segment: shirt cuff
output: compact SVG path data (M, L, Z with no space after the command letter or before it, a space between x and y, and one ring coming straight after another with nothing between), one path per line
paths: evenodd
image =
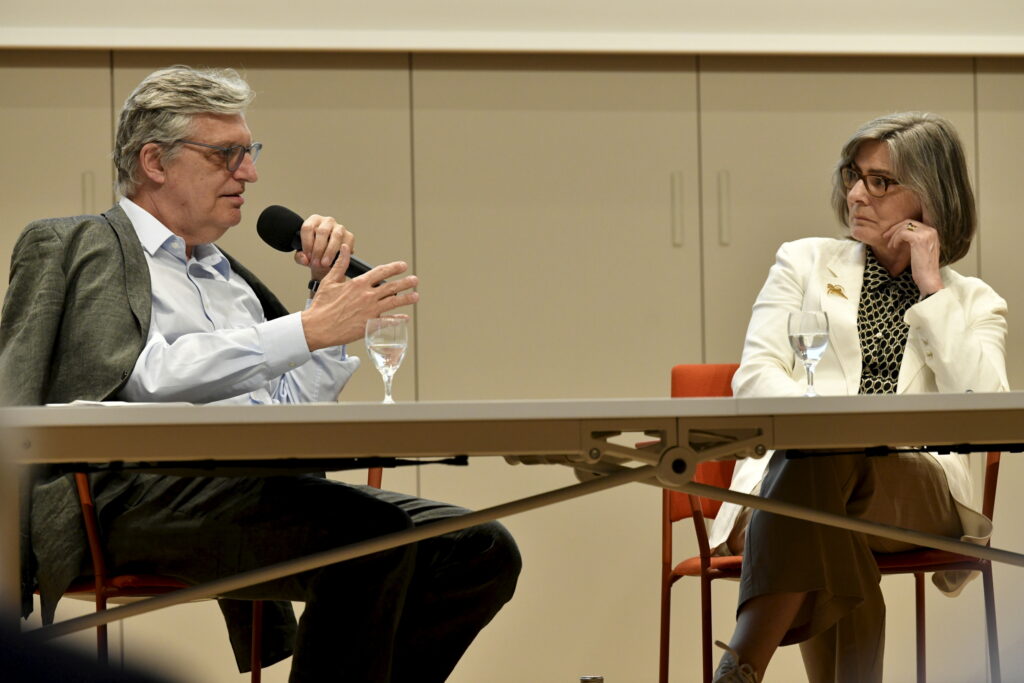
M302 326L301 313L293 313L257 325L256 327L266 364L272 375L282 374L298 367L308 361L311 357Z

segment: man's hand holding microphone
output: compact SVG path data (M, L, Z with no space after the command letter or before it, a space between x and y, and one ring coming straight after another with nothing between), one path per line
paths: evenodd
M389 282L385 281L408 271L408 264L399 261L373 267L352 256L354 235L331 217L313 215L306 219L283 207L271 205L258 218L257 230L265 242L282 251L295 251L294 261L311 269L311 287L315 292L310 307L301 314L304 333L310 351L353 342L363 337L366 320L378 317L396 308L416 303L420 297L414 289L419 281L414 274Z

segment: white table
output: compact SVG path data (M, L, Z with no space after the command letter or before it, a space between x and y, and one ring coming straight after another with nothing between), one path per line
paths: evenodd
M582 483L476 512L470 515L255 571L42 629L53 636L188 600L206 597L316 567L635 481L687 491L828 524L1024 566L1024 555L849 519L690 482L697 462L737 454L761 454L770 449L856 448L975 445L975 450L989 450L989 445L1024 448L1024 393L989 394L743 399L632 399L458 402L418 402L390 406L362 403L251 407L158 405L32 407L0 409L3 450L17 464L143 462L187 465L191 461L270 461L281 463L293 458L505 456L512 462L568 465L585 474ZM642 432L660 442L640 450L607 440L625 432ZM16 501L7 501L7 515L17 515ZM16 552L16 539L7 543L7 553ZM2 585L14 585L9 573Z

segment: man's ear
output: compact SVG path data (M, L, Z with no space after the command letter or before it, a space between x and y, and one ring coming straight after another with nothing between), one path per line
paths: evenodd
M157 143L150 142L145 144L141 149L139 153L139 168L144 177L153 182L161 185L166 179L166 173L162 157L163 153L163 148Z

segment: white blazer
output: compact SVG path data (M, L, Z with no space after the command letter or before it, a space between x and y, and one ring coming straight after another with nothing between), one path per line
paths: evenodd
M851 395L859 392L862 364L857 319L867 248L857 241L826 238L809 238L783 244L754 305L741 360L732 384L736 397L800 396L806 389L806 372L788 344L787 313L798 310L823 310L829 315L829 344L815 371L815 389L821 395ZM909 308L904 318L910 327L897 385L897 393L948 393L1008 391L1005 363L1006 302L980 279L962 276L946 266L940 270L945 288ZM991 534L991 524L971 506L972 484L966 454L934 455L944 471L964 525L965 539L985 539ZM748 493L761 481L772 454L759 459L749 458L738 461L730 489ZM742 507L725 503L712 526L709 537L712 548L727 540Z

